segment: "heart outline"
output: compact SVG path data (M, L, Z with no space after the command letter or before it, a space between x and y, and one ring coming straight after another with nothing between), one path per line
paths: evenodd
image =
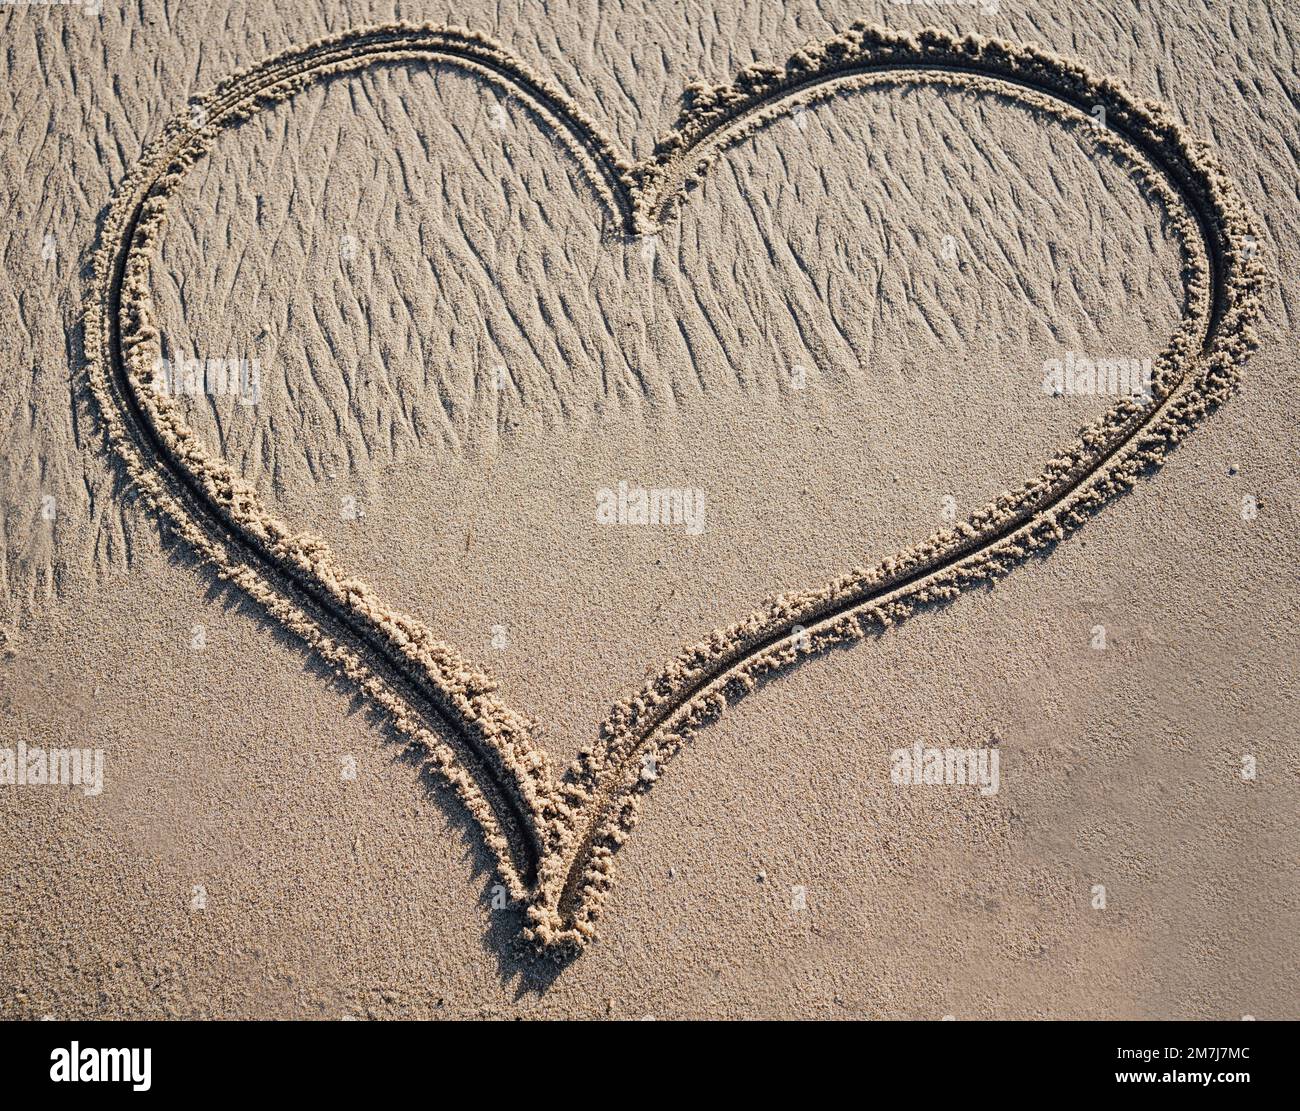
M911 36L858 22L840 36L800 50L781 66L751 66L726 87L693 86L679 121L642 163L627 161L575 103L486 36L456 29L398 23L350 31L283 52L225 80L169 123L116 189L101 225L85 316L86 371L109 444L156 513L223 579L231 581L359 688L428 758L474 816L509 894L526 908L525 936L543 947L573 950L589 942L612 879L612 857L636 821L639 799L650 789L636 758L652 753L661 769L696 730L717 717L731 700L798 660L882 631L924 606L946 602L970 585L991 582L1063 538L1163 461L1169 449L1231 392L1254 341L1263 273L1253 218L1208 148L1188 137L1160 104L1136 102L1121 86L1036 47L928 29ZM533 736L536 726L496 697L496 685L416 620L386 607L367 586L340 571L323 539L294 532L263 508L254 488L202 444L173 401L150 389L158 344L147 279L169 199L221 131L327 77L413 57L454 65L514 91L568 142L588 181L629 234L650 234L719 156L798 104L834 96L846 83L939 83L1014 88L1017 98L1069 120L1103 104L1108 128L1100 141L1155 169L1149 181L1182 241L1188 312L1157 361L1150 404L1123 399L1051 457L1038 477L873 569L856 568L818 589L776 595L756 611L681 652L602 723L600 746L586 750L558 781ZM420 723L429 709L453 729L451 744Z

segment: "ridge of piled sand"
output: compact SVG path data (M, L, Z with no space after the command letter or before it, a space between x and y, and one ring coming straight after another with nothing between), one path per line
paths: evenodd
M631 829L651 780L641 774L645 755L665 764L692 733L745 691L806 656L886 630L926 605L946 602L971 585L990 582L1061 539L1164 460L1167 451L1230 392L1251 345L1263 269L1252 248L1259 236L1234 187L1205 147L1190 139L1159 105L1135 103L1122 88L1052 54L991 39L927 31L908 36L860 24L828 42L799 51L782 66L752 66L726 87L695 86L679 123L643 164L621 158L574 103L485 36L440 28L393 24L337 35L291 50L224 82L169 125L118 190L104 223L87 312L88 373L109 437L136 485L200 555L363 690L399 729L421 745L477 821L512 897L528 904L528 936L545 946L578 947L590 939L611 882L613 854ZM758 610L686 649L608 716L599 749L587 751L558 782L533 739L533 724L503 703L493 682L413 618L387 607L368 585L340 570L323 539L293 531L264 508L255 489L201 443L176 403L152 388L159 347L147 277L171 196L220 131L322 79L381 60L414 57L446 59L513 88L566 135L600 198L632 233L647 234L721 153L796 104L829 96L845 82L1005 86L1040 110L1068 119L1099 105L1106 109L1105 144L1148 171L1144 181L1171 221L1184 250L1185 318L1157 363L1151 402L1124 399L1051 458L1037 477L878 567L853 569L819 589L775 596ZM458 728L457 743L440 742L420 721L427 706Z

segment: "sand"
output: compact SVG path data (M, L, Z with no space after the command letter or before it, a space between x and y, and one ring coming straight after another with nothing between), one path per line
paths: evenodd
M41 240L40 263L65 276L63 408L48 376L6 375L14 419L5 493L7 733L105 752L104 792L5 787L13 888L8 1010L16 1014L867 1014L1289 1014L1295 1007L1295 883L1285 847L1298 784L1285 764L1295 645L1287 630L1285 404L1266 392L1284 298L1275 285L1277 200L1194 117L1098 76L1116 69L1025 44L1073 42L944 11L956 32L906 33L921 13L894 7L891 31L846 17L778 29L735 14L753 53L686 89L677 121L597 114L613 88L634 104L676 101L642 57L617 61L622 33L589 21L566 62L502 16L473 31L349 17L324 39L285 29L269 61L231 41L241 73L162 104L146 146L119 147L78 266ZM1073 351L1146 355L1154 369L1148 396L1052 396L1040 382L1046 359ZM997 792L890 782L891 758L915 745L996 748L1003 772ZM258 359L256 399L160 392L159 365L189 355ZM699 527L600 523L600 492L632 485L700 493ZM1264 364L1243 446L1181 463L1221 418L1211 413ZM632 37L689 43L702 33L698 11L654 18ZM50 35L26 24L26 61L43 73ZM17 102L5 157L19 159L31 118ZM1250 595L1252 627L1224 613L1236 590ZM1193 490L1152 501L1180 469ZM15 281L16 325L34 310ZM82 16L29 9L8 20ZM51 324L19 328L19 349Z

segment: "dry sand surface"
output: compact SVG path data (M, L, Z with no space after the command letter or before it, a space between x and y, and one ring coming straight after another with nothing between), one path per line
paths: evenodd
M0 782L0 1017L1300 1017L1295 339L1300 14L1264 0L1144 4L624 3L167 5L0 5L0 187L4 192L0 327L0 761L35 749L103 752L102 788ZM1154 369L1148 397L1043 385L1046 371L1114 359ZM987 786L894 781L915 750L968 750L999 773ZM193 360L238 360L233 389L184 390ZM636 489L666 490L679 518L637 524Z

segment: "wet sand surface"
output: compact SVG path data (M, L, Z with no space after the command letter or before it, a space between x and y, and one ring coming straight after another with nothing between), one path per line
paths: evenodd
M1118 3L1104 20L1054 4L1027 13L959 7L807 5L775 18L745 4L394 11L377 4L230 15L6 7L4 327L2 745L103 750L103 790L2 786L0 1015L70 1016L1295 1017L1295 413L1292 346L1295 134L1289 16L1268 6L1181 4L1177 26ZM632 754L632 780L650 783L583 952L537 956L519 938L535 925L470 797L449 787L383 704L326 662L132 493L90 395L81 321L108 199L166 123L226 75L324 35L396 19L455 23L486 33L636 161L674 126L689 81L716 85L867 19L905 32L927 24L1043 45L1162 103L1219 160L1252 213L1265 278L1243 383L1148 479L1009 573L879 633L869 620L841 645L798 658L695 732L673 762ZM175 397L175 411L289 531L314 533L376 599L497 680L501 712L539 723L508 768L544 749L555 778L679 649L755 612L776 592L805 592L900 554L1024 482L1117 398L1042 388L1048 359L1157 359L1193 302L1177 219L1091 127L962 81L841 91L774 120L719 157L690 197L654 226L621 230L571 150L523 98L450 66L402 59L331 77L222 130L173 193L148 282L162 357L247 360L258 396ZM999 789L891 782L897 752L916 746L998 751ZM668 524L602 523L598 507L623 484L684 494L697 511ZM428 740L459 759L462 731L422 717Z

